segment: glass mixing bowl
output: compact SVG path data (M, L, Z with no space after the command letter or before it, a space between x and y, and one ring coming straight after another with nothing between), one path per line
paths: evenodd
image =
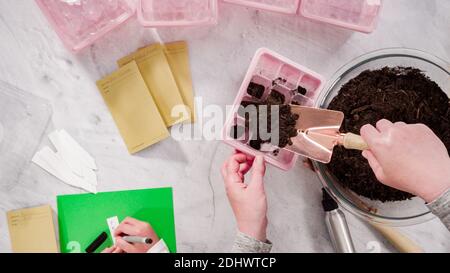
M379 69L386 66L391 67L401 66L414 67L421 70L434 81L450 96L450 64L443 60L428 53L413 49L395 48L389 48L376 51L369 53L355 59L338 70L331 80L326 88L321 93L315 105L321 108L327 108L332 99L336 96L343 85L366 70L370 70ZM411 200L404 201L383 203L379 201L374 201L364 197L360 196L348 189L343 187L329 171L326 165L317 162L313 162L315 168L324 186L339 204L342 207L351 213L364 219L393 226L404 226L417 224L425 222L434 218L422 199L416 197Z

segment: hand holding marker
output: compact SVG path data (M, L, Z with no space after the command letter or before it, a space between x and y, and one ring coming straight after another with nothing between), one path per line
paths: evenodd
M114 232L114 236L116 236L116 246L122 250L127 253L146 253L160 240L158 236L153 229L149 223L144 222L128 217L117 227L117 228Z
M137 236L124 236L122 239L127 242L130 243L135 243L146 244L151 245L153 242L154 241L150 238L143 237Z
M153 229L150 224L128 217L114 230L113 235L115 238L115 245L112 247L104 250L104 253L120 253L124 252L129 253L145 253L149 251L154 245L160 241L160 239Z

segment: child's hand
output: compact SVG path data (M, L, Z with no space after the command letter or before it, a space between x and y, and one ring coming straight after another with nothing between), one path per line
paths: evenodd
M102 251L102 253L108 254L113 253L124 253L122 252L124 251L119 248L115 246L112 247L108 248L107 248Z
M115 247L127 253L145 253L149 251L160 239L153 229L149 223L139 221L135 219L128 217L118 226L114 232L114 236L116 237L116 243ZM129 243L122 239L122 236L138 236L152 239L153 243L151 245L145 244L136 243L136 244Z
M264 186L265 164L263 157L259 156L253 160L244 154L237 152L226 161L222 168L222 173L224 180L227 194L232 208L235 215L239 231L262 242L267 242L266 231L268 222L267 217L267 201ZM248 185L244 183L246 173L253 168L250 182Z
M400 122L394 124L387 120L381 120L376 124L376 128L370 125L365 125L361 130L361 135L368 144L371 150L364 151L363 155L368 161L379 181L394 188L408 192L421 197L427 202L431 202L437 198L450 188L450 160L447 149L439 138L434 134L432 130L422 124L416 124L410 125Z

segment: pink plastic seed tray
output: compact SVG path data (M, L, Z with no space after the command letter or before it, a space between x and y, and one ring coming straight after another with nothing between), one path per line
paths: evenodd
M38 5L67 48L74 52L78 52L92 44L107 33L122 24L134 14L134 9L127 0L36 0Z
M285 95L287 105L295 102L300 105L313 107L318 96L324 85L325 81L322 76L276 53L264 48L257 50L235 100L231 111L224 126L223 133L223 141L236 149L253 156L260 154L264 155L266 162L279 168L285 170L291 170L299 156L282 148L276 156L272 151L278 148L273 146L263 150L270 152L261 152L250 147L248 143L251 137L250 133L246 129L242 137L236 139L232 137L233 127L237 125L245 128L245 119L238 114L239 107L244 100L258 100L248 94L247 90L250 83L253 82L264 86L265 90L261 100L267 98L272 91L273 81L280 78L286 80L282 85L278 85L273 89ZM299 85L307 90L305 96L298 94L294 96L291 90L297 88Z
M192 26L216 24L218 19L218 0L139 0L137 10L138 19L141 24L146 27L159 27L182 26Z
M232 3L240 5L247 6L255 8L260 9L277 12L288 14L296 14L298 9L300 0L223 0L226 2Z
M255 8L288 14L294 14L298 13L303 16L310 19L331 24L349 29L366 33L370 33L376 28L378 17L382 4L382 0L222 0L227 2Z
M300 14L305 17L315 20L354 30L366 33L370 33L376 28L379 11L380 11L382 4L381 0L302 0L300 7Z

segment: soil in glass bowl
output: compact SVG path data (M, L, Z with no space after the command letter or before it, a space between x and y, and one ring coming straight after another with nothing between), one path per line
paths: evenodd
M418 69L407 67L385 67L378 70L367 70L343 85L338 94L331 102L327 108L344 112L345 119L341 129L344 132L350 132L359 134L361 127L366 124L375 125L377 121L384 118L394 122L402 121L406 123L422 123L430 127L443 142L450 153L450 102L448 97L438 85ZM364 159L359 151L347 150L337 146L334 151L333 158L328 167L341 184L358 194L367 198L384 202L391 201L400 201L412 198L411 194L394 189L382 184L377 180L366 159Z

